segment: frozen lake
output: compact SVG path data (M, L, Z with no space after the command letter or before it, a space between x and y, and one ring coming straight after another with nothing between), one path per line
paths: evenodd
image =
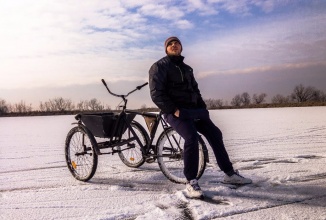
M235 168L244 175L253 179L253 184L235 189L232 189L218 182L224 177L212 159L199 183L208 199L204 201L187 199L183 193L184 186L169 182L160 171L157 164L145 164L137 169L128 168L119 160L118 155L107 155L99 156L99 165L95 176L87 183L79 182L72 177L65 165L64 152L64 143L66 135L72 127L73 116L56 116L0 118L0 219L173 219L326 219L326 107L304 107L296 108L221 110L210 111L211 118L223 132L225 144ZM142 118L136 118L142 123ZM213 156L212 150L209 156Z

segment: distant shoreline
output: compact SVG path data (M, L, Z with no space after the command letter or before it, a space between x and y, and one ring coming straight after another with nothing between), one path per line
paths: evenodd
M297 103L275 104L270 103L264 104L253 104L246 106L241 106L237 107L233 106L223 106L215 108L209 108L209 110L236 109L245 109L266 108L273 108L294 107L309 107L326 106L326 102L306 102L302 103ZM118 110L94 111L82 111L74 110L72 111L38 111L24 112L20 113L18 112L4 113L0 113L0 117L14 117L35 116L45 116L66 115L71 115L91 113L117 112L121 112ZM134 110L142 112L157 112L160 110L157 108L143 108L141 109L132 109Z

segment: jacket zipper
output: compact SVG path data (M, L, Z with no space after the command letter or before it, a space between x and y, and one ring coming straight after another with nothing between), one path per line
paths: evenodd
M182 83L183 81L184 83L184 79L183 74L179 66L176 66L179 70L181 74Z

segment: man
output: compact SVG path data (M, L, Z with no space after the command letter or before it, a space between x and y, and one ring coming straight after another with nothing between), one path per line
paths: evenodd
M204 135L212 148L216 158L217 163L221 170L225 172L224 182L234 184L248 184L252 182L250 179L240 176L234 169L224 146L221 132L210 119L208 110L206 110L206 105L202 98L196 81L193 74L193 69L183 62L184 58L181 54L182 50L182 46L181 42L178 38L173 36L168 38L165 42L165 51L167 55L152 65L149 71L149 84L151 97L153 101L162 111L166 120L185 140L184 149L184 174L187 180L186 189L188 196L192 198L201 198L203 194L196 178L198 169L198 162L199 158L198 147L198 138L197 131Z

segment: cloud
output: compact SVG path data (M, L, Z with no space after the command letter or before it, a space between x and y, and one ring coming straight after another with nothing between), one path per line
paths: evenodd
M2 79L0 83L0 88L29 88L43 85L56 86L62 86L75 83L80 84L90 83L104 76L111 76L115 81L124 79L133 80L143 79L149 65L148 58L144 53L153 54L154 49L147 46L137 47L137 43L145 39L147 32L146 17L119 3L119 1L102 2L89 1L85 2L73 1L65 2L63 6L59 1L49 1L43 2L27 0L19 2L6 2L0 10L0 14L7 19L0 20L0 27L3 31L0 37L0 57L2 61L0 68ZM143 63L145 59L146 64L140 68Z
M322 61L320 62L292 63L288 63L279 65L267 66L252 67L240 69L235 69L222 71L202 72L198 74L197 73L197 78L201 79L204 78L214 75L239 75L257 73L275 72L288 71L294 71L302 69L307 69L312 68L318 66L326 69L326 61Z
M225 30L220 30L214 34L207 36L205 40L200 40L189 45L184 44L184 50L187 62L191 63L195 67L202 77L207 73L214 74L218 74L222 72L229 72L245 70L253 68L263 68L267 66L282 66L283 64L300 63L314 63L326 60L326 22L326 15L319 13L311 13L299 18L297 14L279 16L278 18L258 19L255 23L243 27Z
M52 87L59 88L75 84L85 86L96 82L103 77L113 82L128 81L142 81L147 79L147 72L153 62L165 55L162 46L167 35L179 35L183 43L186 60L204 80L216 74L233 74L253 71L262 72L264 68L274 68L281 67L285 64L313 63L326 60L326 17L320 2L306 3L309 7L302 7L299 3L293 5L299 9L286 13L292 6L291 1L268 0L264 1L248 0L239 1L231 0L195 0L173 1L157 0L154 5L152 0L81 1L73 0L65 2L57 1L18 0L3 2L0 9L0 29L3 30L0 36L0 67L1 75L0 88L5 89L15 88Z
M180 20L176 22L176 24L179 29L192 29L194 26L195 25L187 20Z
M217 14L219 12L215 9L216 8L211 6L213 5L207 2L202 1L204 0L189 0L185 2L185 10L188 12L193 12L198 11L200 16L208 16Z
M263 69L261 68L251 69L247 72L243 72L228 74L211 75L203 78L198 78L197 81L202 94L204 98L210 98L227 100L230 104L231 99L237 94L240 94L247 91L250 95L264 93L268 94L267 101L270 101L272 97L278 94L285 96L290 95L296 85L302 84L305 86L312 86L322 91L326 92L325 88L326 76L325 72L326 70L326 62L322 63L308 64L305 65L297 64L285 66L281 66L277 68L272 67Z
M290 1L286 0L281 1L273 0L266 0L264 1L256 0L252 2L254 3L253 4L258 7L262 9L265 13L269 13L269 12L273 11L273 10L276 6L277 5L279 7L284 5L288 3Z
M271 12L276 8L283 7L291 3L290 0L278 1L280 0L240 0L242 1L236 0L207 0L207 3L211 6L209 7L214 7L219 11L225 11L231 14L235 14L240 16L244 16L253 15L254 10L257 8L261 10L266 13L270 13Z
M13 2L1 7L0 12L5 18L0 24L0 29L5 30L1 37L0 46L7 52L0 55L2 57L39 56L47 53L75 53L79 51L85 52L93 48L107 48L120 46L135 39L143 37L142 32L146 26L146 18L135 12L129 11L117 1L110 1L110 3L98 3L91 1L80 2L78 1L70 1L63 4L57 1L48 1L40 3L39 1L20 1L19 3ZM94 37L97 33L99 35Z
M171 20L177 20L183 17L184 16L184 12L178 8L176 7L168 7L168 5L162 4L149 4L147 5L143 5L138 11L142 14L149 16L157 17L162 19Z

